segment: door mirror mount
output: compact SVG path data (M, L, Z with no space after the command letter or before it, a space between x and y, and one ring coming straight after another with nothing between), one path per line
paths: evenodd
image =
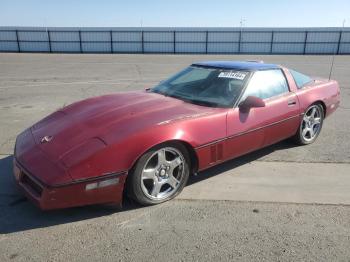
M254 96L248 96L247 98L242 101L241 102L238 107L243 112L247 112L252 108L264 107L265 106L265 102L261 98Z

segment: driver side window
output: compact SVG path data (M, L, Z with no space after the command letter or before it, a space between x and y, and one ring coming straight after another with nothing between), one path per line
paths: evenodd
M264 99L270 98L281 94L289 92L288 84L284 75L280 69L275 69L271 70L267 70L259 71L255 72L249 82L242 99L243 100L248 96L255 96Z

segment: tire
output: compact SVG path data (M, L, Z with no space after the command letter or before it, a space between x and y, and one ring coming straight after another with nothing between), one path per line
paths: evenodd
M164 143L151 149L141 156L130 173L127 182L127 195L132 199L143 206L159 204L174 198L182 191L188 180L190 169L190 158L186 147L179 143Z
M317 138L321 131L323 123L324 117L324 112L323 108L321 104L314 104L307 108L307 109L304 114L297 132L294 137L294 141L298 144L301 145L305 145L313 143Z

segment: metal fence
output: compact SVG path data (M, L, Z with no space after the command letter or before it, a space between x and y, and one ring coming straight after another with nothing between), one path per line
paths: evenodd
M0 52L24 52L79 53L179 53L228 54L343 54L350 54L350 28L241 28L154 28L22 28L0 27Z

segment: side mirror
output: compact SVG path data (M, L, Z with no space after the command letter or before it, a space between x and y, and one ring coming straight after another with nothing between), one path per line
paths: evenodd
M265 102L260 98L255 96L248 96L247 98L240 103L238 107L242 112L246 112L249 111L250 108L254 108L263 107L265 106Z

